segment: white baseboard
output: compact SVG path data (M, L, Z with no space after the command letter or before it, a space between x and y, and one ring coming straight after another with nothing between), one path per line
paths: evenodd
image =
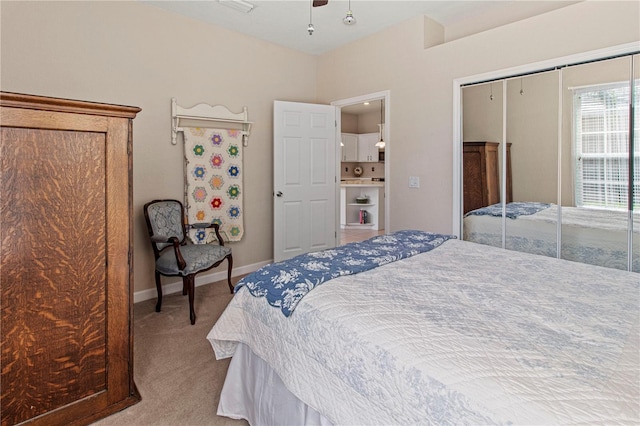
M227 273L226 269L206 274L196 275L195 287L219 281L226 280ZM232 273L233 277L250 273L255 271L265 265L271 263L271 261L262 262L240 267L233 268ZM156 287L148 289L142 290L134 293L134 303L156 298L157 296ZM182 292L182 281L180 281L168 284L162 286L163 295L165 295Z

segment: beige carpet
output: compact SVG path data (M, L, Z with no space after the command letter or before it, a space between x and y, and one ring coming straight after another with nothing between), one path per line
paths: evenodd
M192 426L205 425L246 426L248 422L216 416L216 411L229 360L217 361L206 336L232 297L225 281L196 287L195 304L197 319L195 326L190 325L188 299L180 293L163 297L162 313L155 313L155 299L134 304L134 378L143 401L131 407L95 423L99 426L124 425L185 425Z

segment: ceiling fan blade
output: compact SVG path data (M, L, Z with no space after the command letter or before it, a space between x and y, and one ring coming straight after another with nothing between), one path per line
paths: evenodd
M328 2L328 0L313 0L313 4L312 2L313 7L317 7L326 5Z

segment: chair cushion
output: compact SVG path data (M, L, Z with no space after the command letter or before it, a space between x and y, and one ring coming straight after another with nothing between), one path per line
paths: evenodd
M225 258L232 251L231 248L214 244L195 245L189 244L179 248L186 263L185 269L181 272L178 268L174 250L172 248L166 249L156 261L156 270L162 274L171 275L180 275L184 276L207 269L217 262Z

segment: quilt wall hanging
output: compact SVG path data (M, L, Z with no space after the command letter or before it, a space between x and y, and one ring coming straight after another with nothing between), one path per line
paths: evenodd
M190 127L183 127L185 158L185 194L187 222L191 224L202 223L219 223L221 235L225 241L240 241L244 233L243 218L243 188L242 131L234 129L221 129ZM189 237L194 243L199 244L215 241L214 229L189 229Z

